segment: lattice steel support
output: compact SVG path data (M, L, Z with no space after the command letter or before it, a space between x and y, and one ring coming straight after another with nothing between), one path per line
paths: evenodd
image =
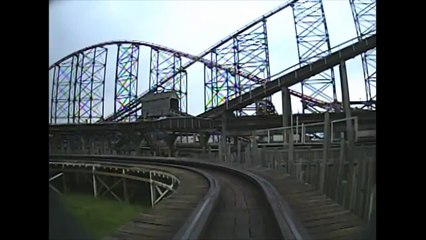
M310 63L330 54L330 42L322 0L299 0L292 5L295 26L296 38L298 49L299 62L301 66ZM322 110L313 104L308 103L304 97L306 94L308 97L317 98L329 102L337 102L334 71L332 68L303 81L302 82L302 98L303 114L307 108L310 112L318 112Z
M270 73L269 56L267 36L266 19L255 25L244 32L235 36L219 48L213 49L210 53L210 58L212 62L229 68L233 68L236 72L243 72L247 73L254 78L261 79L270 80ZM255 82L242 76L236 75L228 71L223 70L205 64L204 69L204 102L206 111L237 97L244 93L264 84L262 81ZM238 115L248 115L257 111L256 105L251 105L237 112ZM271 102L271 97L268 97L264 100Z
M150 67L149 88L154 89L156 93L175 91L178 97L179 101L179 111L183 113L187 113L187 75L186 71L181 71L182 63L181 57L177 54L173 54L162 51L157 49L151 48ZM173 76L171 79L163 83L161 82L171 76Z
M78 122L92 123L104 118L104 103L105 81L105 77L107 57L107 48L97 47L79 53L78 57L77 72L76 88L75 95L78 103L75 106L75 116Z
M114 110L114 114L119 110L123 109L129 102L137 98L138 79L139 59L139 46L132 44L119 44L117 52L116 75L115 81ZM127 121L135 121L137 117L137 112L135 111L122 120Z
M50 107L50 118L49 120L51 125L55 123L54 115L55 117L56 111L56 103L57 99L56 93L57 83L55 83L56 79L55 80L56 76L57 67L55 66L53 69L52 84L51 92L50 97L50 102L51 100Z
M356 29L357 35L360 39L371 36L372 34L376 33L376 0L349 0ZM373 49L361 54L365 85L366 97L366 101L372 101L376 100L376 49ZM375 104L367 104L367 108L375 108Z
M54 67L53 80L52 84L51 105L51 123L69 123L73 122L73 109L74 95L75 87L74 89L73 79L76 74L75 67L78 59L74 56Z

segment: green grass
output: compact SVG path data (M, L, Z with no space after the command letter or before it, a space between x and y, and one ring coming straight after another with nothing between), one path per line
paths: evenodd
M62 195L62 200L69 210L76 218L89 232L96 239L100 239L113 233L121 226L128 222L144 209L142 206L135 205L131 205L114 200L103 198L99 198L95 199L93 196L73 193L70 193Z

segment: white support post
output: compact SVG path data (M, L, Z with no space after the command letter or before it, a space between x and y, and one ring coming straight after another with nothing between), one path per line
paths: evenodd
M152 175L152 171L149 171L149 175L150 181L149 179L150 185L151 201L151 205L153 208L154 204L154 191L153 186Z
M95 171L95 167L93 164L92 169L92 175L93 185L93 189L94 197L97 198L97 189L96 182Z
M129 201L128 197L127 186L126 178L124 176L123 179L123 189L124 201L127 202ZM122 174L125 175L126 175L126 170L124 169L122 169Z
M268 137L268 144L270 144L270 131L269 130L267 131Z
M171 188L174 189L175 183L175 179L173 178L171 178L172 182L171 184Z

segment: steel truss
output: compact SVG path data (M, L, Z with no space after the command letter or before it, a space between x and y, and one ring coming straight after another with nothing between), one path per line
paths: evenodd
M370 36L376 32L376 0L349 0L356 29L357 35L360 39ZM376 50L375 48L361 54L365 85L366 99L367 103L362 107L366 107L370 109L375 109L376 91Z
M138 80L139 58L139 45L133 44L118 44L116 70L114 103L114 114L118 111L123 109L128 104L133 100L137 98ZM123 121L135 121L137 118L137 112L133 112L123 119Z
M72 83L76 75L74 70L76 66L77 58L74 56L60 63L54 67L53 80L51 99L51 123L69 123L73 122L73 104L75 100L74 93L75 89Z
M183 113L187 113L188 109L187 102L187 75L186 71L181 71L182 65L182 60L180 55L175 53L166 52L155 48L151 48L150 66L149 89L156 93L175 91L178 97L179 101L179 111Z
M266 19L264 19L245 31L234 36L221 46L210 50L210 61L215 65L220 65L224 67L233 69L233 71L224 70L211 65L204 64L204 103L206 111L226 102L265 83L265 81L254 81L243 76L236 74L242 72L247 73L250 77L270 81L270 71L267 35ZM258 111L259 103L252 105L238 111L236 115L250 115ZM269 96L264 100L271 103L271 97Z
M324 10L323 7L322 0L299 0L292 5L298 51L299 61L300 65L302 66L315 61L329 54L331 48ZM302 109L304 114L306 109L312 112L320 112L320 108L306 100L304 96L315 98L328 102L337 102L334 70L332 68L303 81L301 84L302 90Z
M75 95L76 103L74 106L74 122L83 123L92 123L104 118L104 103L105 79L107 56L107 48L101 47L97 47L79 53L77 56L77 71L75 85Z

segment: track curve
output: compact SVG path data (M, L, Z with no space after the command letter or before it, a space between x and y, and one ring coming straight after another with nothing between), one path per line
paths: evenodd
M214 208L201 232L200 237L187 239L296 239L301 240L311 239L305 228L295 216L292 212L288 205L279 195L274 187L264 179L246 171L211 163L202 162L186 159L151 157L114 156L110 155L53 155L53 157L65 156L74 158L87 159L91 160L96 159L100 161L114 159L114 161L125 162L129 164L145 164L149 163L154 164L173 164L179 166L190 166L209 173L218 181L221 191Z
M203 169L217 178L221 188L221 192L219 198L216 208L211 217L211 221L206 231L201 237L201 239L282 239L277 223L274 216L268 207L267 200L259 187L247 180L237 175L216 170Z

